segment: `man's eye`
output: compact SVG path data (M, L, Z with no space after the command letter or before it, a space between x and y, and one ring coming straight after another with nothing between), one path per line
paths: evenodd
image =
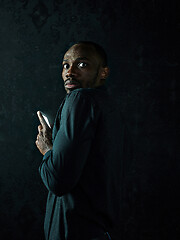
M64 65L63 63L63 68L66 69L70 68L69 67L69 64L65 63Z
M78 62L78 67L81 67L82 68L87 66L87 63L81 62L79 64Z

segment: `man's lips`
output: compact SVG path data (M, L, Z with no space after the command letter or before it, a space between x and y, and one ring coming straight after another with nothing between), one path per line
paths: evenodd
M64 85L65 85L66 88L72 88L80 86L80 83L76 80L72 79L74 80L68 80L70 79L66 80Z

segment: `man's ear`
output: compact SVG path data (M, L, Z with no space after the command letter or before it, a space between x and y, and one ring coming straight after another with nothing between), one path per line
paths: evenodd
M109 67L105 66L107 67L102 67L101 74L101 79L106 79L109 75L110 70Z

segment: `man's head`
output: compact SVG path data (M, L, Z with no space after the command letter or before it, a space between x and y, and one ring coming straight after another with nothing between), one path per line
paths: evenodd
M95 43L91 42L79 42L75 44L65 53L62 65L63 65L62 76L64 83L65 89L68 93L73 90L77 88L95 88L104 84L107 77L109 73L109 69L107 65L107 58L105 53L102 47L101 47Z

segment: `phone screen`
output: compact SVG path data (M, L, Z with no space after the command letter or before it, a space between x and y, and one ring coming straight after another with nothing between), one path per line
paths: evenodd
M50 129L51 127L49 121L45 114L41 112L43 117L45 121L49 127Z

